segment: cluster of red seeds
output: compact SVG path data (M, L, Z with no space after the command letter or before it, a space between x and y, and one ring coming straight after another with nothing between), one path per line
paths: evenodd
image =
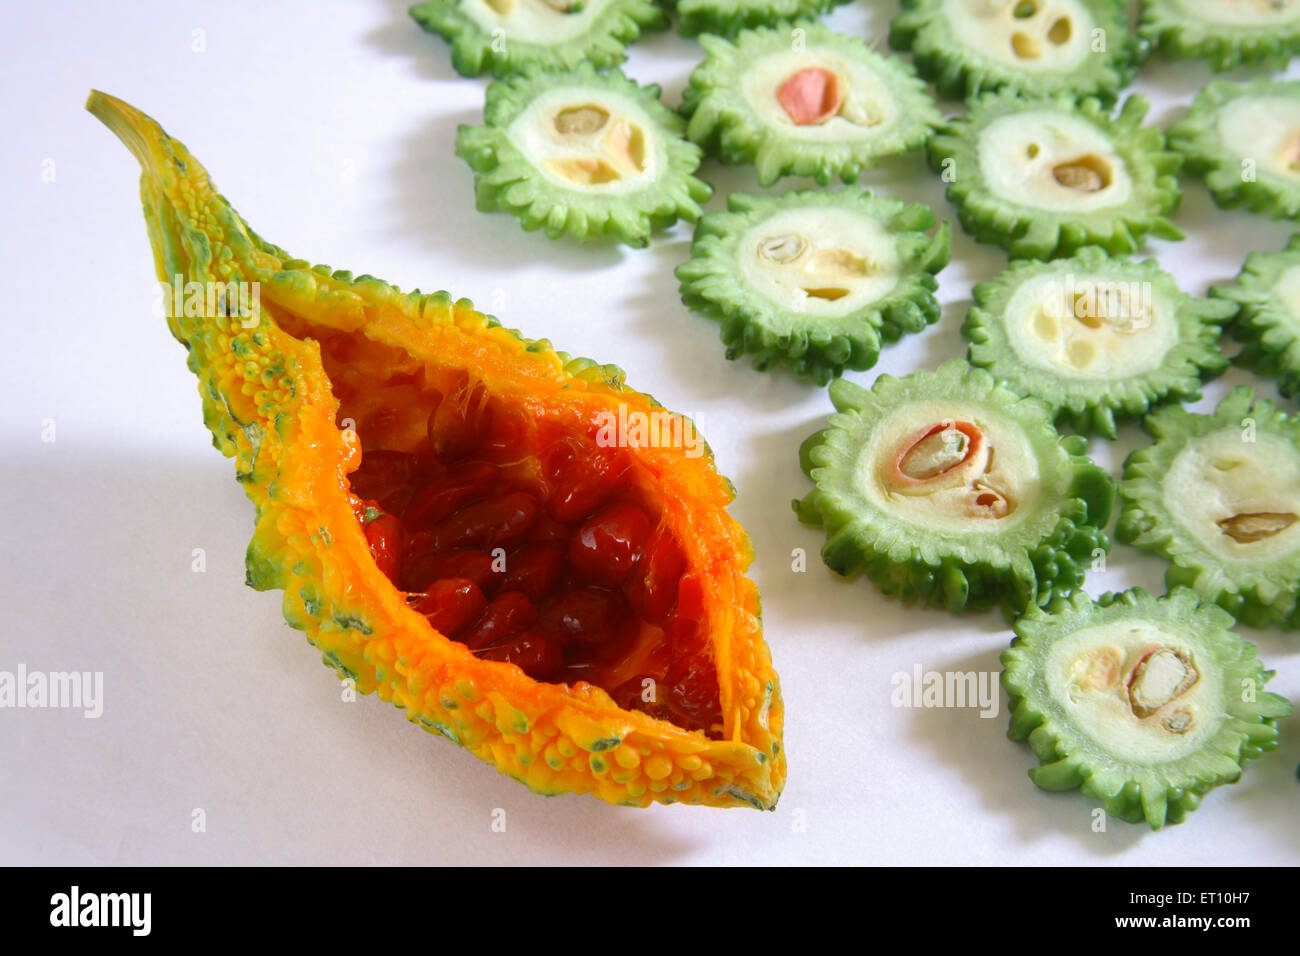
M469 647L482 658L515 664L539 682L585 682L606 688L619 706L642 710L691 730L715 731L721 722L715 667L698 624L702 611L701 592L678 544L628 481L632 463L624 450L601 447L585 436L549 428L477 389L440 400L428 418L428 442L418 451L367 450L351 479L358 515L378 566L440 633Z

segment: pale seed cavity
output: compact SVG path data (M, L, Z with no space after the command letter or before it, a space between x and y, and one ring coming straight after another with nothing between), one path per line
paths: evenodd
M1164 729L1172 734L1181 735L1191 730L1195 725L1195 719L1192 713L1185 708L1180 708L1162 719L1161 724Z
M1108 646L1095 649L1076 658L1072 668L1075 685L1086 692L1102 692L1114 687L1119 681L1122 673L1124 658L1123 652L1116 646Z
M1063 45L1070 40L1072 33L1072 25L1069 17L1061 17L1055 21L1049 29L1047 36L1050 41L1056 45Z
M1021 59L1038 59L1042 53L1041 47L1037 40L1023 32L1017 32L1012 35L1011 44L1014 53Z
M808 246L807 241L799 234L785 234L764 238L758 245L758 255L765 260L779 264L787 264L796 260L804 253Z
M968 436L953 426L939 431L933 432L912 446L898 463L899 470L909 478L921 481L932 479L962 463L970 455L970 442Z
M515 5L514 0L486 0L489 7L496 13L501 16L508 16L513 10Z
M1296 522L1300 516L1292 513L1256 512L1237 514L1217 522L1221 531L1237 542L1245 544L1258 542L1275 536L1284 531Z
M1113 180L1113 173L1110 163L1102 157L1092 154L1088 154L1076 159L1055 165L1052 170L1054 179L1062 186L1081 192L1090 193L1099 191L1109 186Z
M593 105L564 108L555 115L554 124L557 132L566 136L576 135L581 136L590 135L600 130L609 120L609 113L603 108Z
M1160 646L1146 654L1137 664L1129 681L1128 692L1131 710L1136 717L1143 719L1154 714L1169 703L1186 693L1199 679L1199 674L1187 652ZM1171 720L1177 714L1170 714Z
M842 278L861 278L869 275L870 267L866 260L847 249L837 247L818 251L810 258L806 266L808 272L815 275Z

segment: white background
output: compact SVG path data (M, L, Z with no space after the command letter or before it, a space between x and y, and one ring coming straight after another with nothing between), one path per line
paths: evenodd
M809 488L796 463L797 447L831 409L824 390L724 360L716 326L681 306L671 270L688 254L690 227L679 224L643 251L526 235L511 216L474 212L471 173L451 152L456 124L479 122L485 81L457 77L445 42L415 26L402 2L38 3L9 8L1 38L0 256L7 282L0 423L4 441L0 669L103 671L105 708L98 721L68 711L0 710L0 863L470 863L474 862L1167 864L1300 863L1300 718L1283 721L1283 749L1251 765L1240 784L1216 790L1186 824L1157 833L1116 821L1094 834L1088 798L1039 792L1026 777L1031 751L1006 739L1005 699L992 720L970 711L893 708L890 675L923 669L995 672L1010 633L1000 617L907 609L828 572L816 556L823 536L796 523L788 503ZM754 538L767 637L784 684L789 783L774 814L672 806L635 812L578 796L541 799L449 743L423 733L374 697L343 704L336 678L280 616L280 594L246 590L242 558L253 516L227 461L212 450L183 352L152 312L154 276L137 194L138 168L125 149L81 107L92 85L139 105L188 145L255 230L298 256L430 291L444 287L559 347L623 366L636 387L695 417L740 493L733 510ZM1280 248L1288 226L1214 208L1201 184L1188 179L1178 219L1189 239L1147 248L1194 294L1234 275L1248 250ZM942 322L885 352L878 370L901 374L964 352L958 332L972 283L993 277L1005 259L956 230L953 263L941 274ZM641 82L659 82L674 106L701 49L668 31L635 45L626 69ZM1154 99L1153 121L1167 126L1210 75L1203 65L1150 63L1136 86ZM938 182L915 153L864 177L884 194L925 201L956 223ZM1164 563L1117 543L1107 572L1089 577L1093 594L1138 583L1161 593ZM1300 700L1300 637L1244 631L1279 675L1270 688ZM858 1L826 18L834 27L881 45L896 3ZM708 162L702 173L719 192L755 188L751 171ZM1093 441L1094 455L1114 469L1143 436L1129 425L1116 443ZM1206 406L1247 375L1235 370L1208 388ZM791 573L793 548L809 551L808 573ZM193 809L207 812L207 832L190 832ZM206 550L206 574L191 571L193 548ZM491 832L493 809L506 810L506 833ZM44 421L54 420L56 441L42 442Z

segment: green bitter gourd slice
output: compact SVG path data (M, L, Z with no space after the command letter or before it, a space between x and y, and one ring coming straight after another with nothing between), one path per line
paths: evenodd
M846 576L862 570L888 596L956 611L1000 605L1008 616L1080 585L1085 568L1104 555L1110 545L1104 530L1113 503L1114 487L1109 474L1085 457L1086 441L1080 436L1061 437L1050 424L1046 407L1036 400L1016 395L985 372L956 358L934 372L918 371L902 378L880 375L869 391L841 378L829 386L836 412L826 428L809 437L800 449L801 466L817 487L794 506L802 522L824 526L828 538L821 555L831 569Z
M429 0L411 7L410 14L425 30L439 34L451 44L452 61L456 71L465 76L477 76L488 69L499 78L520 70L526 64L557 68L573 68L585 62L601 69L624 61L626 45L635 41L643 30L666 27L664 12L651 0Z
M1257 659L1255 647L1232 632L1233 618L1220 608L1200 602L1193 591L1180 587L1159 600L1137 587L1127 592L1106 594L1095 604L1082 592L1054 600L1048 611L1032 608L1015 622L1016 639L1002 655L1002 682L1011 700L1010 738L1028 741L1041 763L1029 775L1040 788L1051 791L1078 789L1102 803L1107 813L1132 823L1146 821L1152 829L1182 822L1211 788L1238 780L1244 763L1278 747L1277 719L1292 712L1287 699L1261 689L1273 675Z
M1119 489L1123 505L1116 529L1120 540L1169 559L1167 586L1189 585L1205 600L1218 604L1250 627L1300 628L1300 424L1245 386L1233 389L1211 415L1195 414L1177 406L1166 406L1146 418L1144 426L1155 442L1128 455Z
M670 0L679 17L679 32L686 37L706 34L733 37L742 30L763 26L770 26L782 21L811 20L850 0Z
M1241 207L1279 219L1300 217L1300 81L1277 81L1266 77L1246 83L1215 81L1199 90L1187 115L1168 130L1169 145L1185 156L1187 170L1202 176L1216 203L1225 208Z
M755 163L760 184L767 187L785 175L810 176L823 186L836 176L850 183L882 157L919 148L943 118L911 66L899 58L883 56L867 48L861 40L835 33L821 24L782 25L743 32L732 42L706 34L700 41L708 56L693 71L680 108L689 121L687 136L728 164Z
M1147 45L1127 29L1124 4L1118 0L903 0L901 13L890 24L889 43L895 49L911 52L919 74L934 82L941 96L957 99L1005 87L1040 94L1063 92L1113 101L1118 90L1130 83Z
M1214 70L1221 71L1244 65L1264 64L1279 68L1284 67L1291 56L1300 51L1300 3L1295 0L1142 0L1138 31L1161 54L1172 57L1193 57L1207 60Z
M1234 337L1244 345L1233 361L1263 376L1276 379L1280 393L1288 397L1300 396L1300 233L1292 236L1283 251L1276 253L1252 252L1233 283L1210 288L1210 296L1228 301L1240 310L1230 328Z
M812 190L788 193L776 198L743 193L729 194L727 211L707 213L697 226L690 258L676 269L684 303L719 322L728 359L751 353L755 369L764 370L784 362L796 373L823 385L846 368L861 370L874 366L882 343L895 341L905 332L919 331L939 318L935 274L948 262L951 234L946 222L928 236L936 221L931 209L922 204L875 197L865 189L846 187L837 191Z
M681 138L684 122L660 102L658 85L639 86L616 69L602 75L586 63L571 71L550 71L527 65L521 74L488 85L484 126L460 126L454 149L474 170L478 209L483 211L504 210L518 217L526 230L542 228L551 239L566 233L579 239L609 234L632 246L647 246L652 230L683 218L694 222L700 215L699 203L711 196L711 187L694 175L702 156L699 147Z
M1171 400L1197 400L1202 377L1221 373L1229 364L1217 345L1222 325L1237 309L1221 300L1193 298L1180 290L1175 280L1150 260L1141 262L1111 257L1096 247L1086 247L1073 257L1046 262L1017 261L993 281L977 284L962 332L970 342L969 360L1019 392L1042 400L1052 408L1059 424L1063 419L1080 432L1094 430L1113 439L1116 415L1141 416L1154 404Z
M1113 253L1133 253L1146 235L1179 240L1184 234L1164 216L1175 208L1181 196L1174 176L1181 157L1165 149L1161 130L1140 125L1150 105L1144 96L1131 95L1112 118L1095 97L1076 101L1064 94L1048 97L1021 97L1008 90L974 97L965 116L952 120L928 141L930 164L948 182L947 197L958 206L962 227L979 241L999 245L1014 257L1045 259L1070 254L1084 246L1097 245Z

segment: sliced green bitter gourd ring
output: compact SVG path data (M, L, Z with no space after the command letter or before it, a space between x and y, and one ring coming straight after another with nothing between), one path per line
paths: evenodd
M410 14L426 30L439 34L451 44L454 69L465 76L476 76L489 69L498 78L520 70L525 64L570 69L584 63L603 68L625 60L624 47L637 39L642 30L667 26L663 11L651 0L429 0L411 7Z
M1219 300L1194 298L1180 291L1173 277L1160 270L1155 262L1112 258L1096 247L1087 247L1072 257L1049 262L1017 261L993 281L977 284L962 333L970 341L969 360L1022 393L1042 400L1080 432L1093 430L1114 438L1116 417L1145 415L1151 405L1170 400L1197 400L1202 376L1220 373L1228 364L1217 344L1221 325L1235 313L1235 306Z
M1292 712L1285 698L1262 690L1272 675L1256 658L1256 648L1232 633L1233 617L1182 587L1160 600L1140 589L1105 595L1095 604L1082 592L1055 600L1046 612L1033 607L1013 624L1017 638L1002 656L1002 681L1011 701L1011 739L1028 741L1042 764L1029 772L1036 785L1048 791L1079 789L1087 796L1101 800L1107 813L1134 824L1145 820L1153 829L1182 822L1211 788L1238 780L1246 761L1278 747L1277 719Z
M679 32L685 36L696 36L704 33L730 37L742 30L762 26L770 26L782 21L811 20L850 0L670 0L679 17Z
M1146 44L1128 31L1124 5L1120 0L903 0L902 11L890 24L889 42L894 49L910 51L919 74L933 81L942 97L955 99L1005 87L1040 94L1069 92L1077 96L1095 96L1109 101L1132 80Z
M1292 236L1284 250L1277 253L1254 252L1248 256L1240 273L1232 284L1211 287L1210 296L1228 301L1240 309L1231 327L1233 335L1244 346L1233 360L1263 376L1276 379L1279 391L1286 397L1300 396L1300 233Z
M1116 528L1119 540L1159 554L1172 562L1165 576L1169 586L1190 585L1206 600L1217 603L1249 626L1300 627L1300 423L1244 387L1237 387L1208 415L1194 414L1174 405L1160 409L1146 419L1145 426L1155 442L1128 455L1119 491L1124 505Z
M876 54L859 39L837 34L822 25L813 23L742 32L733 43L708 34L700 39L708 57L693 71L680 110L690 118L687 136L730 164L755 163L760 185L770 185L783 175L811 176L824 186L835 176L852 183L863 169L873 166L878 158L919 148L943 118L910 66L900 59Z
M1265 77L1247 83L1211 82L1198 93L1187 116L1169 129L1169 145L1184 155L1189 171L1202 175L1216 203L1227 208L1242 207L1280 219L1300 217L1300 81L1276 81Z
M681 138L684 122L660 102L658 85L639 86L616 69L602 75L587 63L572 71L550 71L528 66L523 73L488 85L484 126L460 126L455 151L474 169L478 209L485 211L504 209L518 217L526 230L542 228L551 239L566 233L580 239L608 233L633 246L645 246L653 229L684 218L694 222L700 215L699 203L711 196L711 188L693 175L701 159L700 148Z
M1150 105L1142 95L1130 96L1113 119L1093 97L1078 102L1063 94L1051 97L1022 97L1005 90L974 97L965 116L952 120L928 142L930 164L948 182L947 197L958 205L961 225L979 241L998 244L1014 257L1048 259L1094 244L1114 253L1134 252L1147 234L1170 240L1184 236L1165 216L1175 208L1181 195L1174 176L1181 158L1165 149L1161 131L1140 125Z
M1110 546L1103 529L1113 504L1114 485L1108 474L1085 457L1086 441L1080 436L1060 437L1049 422L1048 410L1036 400L1019 396L960 359L944 363L936 372L916 372L902 378L880 375L869 391L840 378L829 386L836 410L827 427L803 442L800 465L817 487L794 507L802 522L824 525L828 538L821 555L832 570L847 576L862 570L888 596L954 610L1001 605L1008 616L1080 585L1086 568Z
M1212 68L1221 71L1243 65L1266 64L1280 68L1300 49L1300 2L1296 0L1142 0L1138 31L1162 54L1174 57L1194 57L1208 60Z
M895 341L905 332L919 331L939 318L935 274L949 261L950 233L946 222L931 236L935 215L926 205L876 197L863 188L847 187L837 191L814 190L788 193L775 198L742 193L729 194L728 211L707 213L697 226L690 258L676 269L684 303L719 322L728 358L753 354L755 368L763 370L784 362L796 373L823 385L846 368L861 370L874 366L883 341Z

